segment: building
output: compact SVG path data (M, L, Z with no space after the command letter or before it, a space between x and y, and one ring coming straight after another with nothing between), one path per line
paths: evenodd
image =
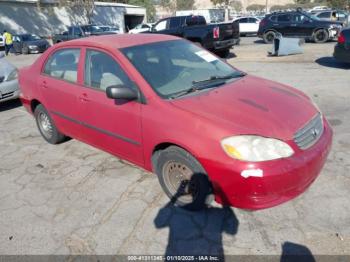
M0 0L0 30L6 29L14 33L31 33L43 36L49 36L67 30L67 27L74 24L86 24L87 20L79 8L60 6L57 0L10 0L8 1ZM124 32L147 19L145 8L131 5L115 3L96 2L92 18L92 22L98 24L118 26Z

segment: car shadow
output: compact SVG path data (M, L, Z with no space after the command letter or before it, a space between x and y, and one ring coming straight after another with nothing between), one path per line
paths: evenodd
M348 70L350 69L350 63L343 63L338 61L333 57L323 57L315 60L316 63L322 66L334 68Z
M178 191L172 199L163 207L159 211L154 221L156 227L157 229L169 227L169 233L165 257L170 256L214 256L220 261L224 261L223 237L223 233L234 236L238 231L239 222L232 209L229 206L219 207L208 206L201 210L195 212L186 210L187 206L186 205L181 208L173 204L181 194L181 184Z
M301 262L316 262L316 260L309 248L306 247L306 246L290 242L284 242L282 246L282 253L280 261L283 262L292 262L296 261Z
M22 104L20 100L21 99L14 99L16 100L11 100L4 102L0 103L0 112L2 112L14 109L22 106Z
M263 41L265 40L259 39L257 40L255 40L254 43L257 44L267 44Z

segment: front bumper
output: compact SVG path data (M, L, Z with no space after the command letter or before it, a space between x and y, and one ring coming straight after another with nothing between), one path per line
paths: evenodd
M348 49L346 49L344 45L341 45L337 44L334 49L334 51L333 55L335 59L341 62L350 63L350 48Z
M233 46L239 44L240 40L240 38L233 38L231 39L219 41L215 41L214 44L214 50L219 50L231 48Z
M10 81L0 82L0 103L3 102L10 100L15 99L19 97L20 90L19 89L18 80L14 80Z
M272 207L292 199L304 192L309 187L319 174L325 162L331 147L332 135L332 131L327 121L325 121L325 126L323 134L315 145L305 151L299 150L291 157L277 160L253 163L238 161L229 164L206 161L205 168L212 182L215 196L215 200L219 203L245 209L250 209L252 210ZM244 178L241 172L250 169L260 169L263 173L263 177L252 177Z

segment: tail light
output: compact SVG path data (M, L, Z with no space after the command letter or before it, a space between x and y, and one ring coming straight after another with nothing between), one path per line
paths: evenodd
M259 26L261 27L265 26L267 22L266 21L265 19L264 19L260 21Z
M341 32L339 36L338 37L338 43L340 44L344 44L345 42L345 37L343 33Z
M218 39L220 36L220 28L218 27L214 27L213 30L213 37L214 39Z

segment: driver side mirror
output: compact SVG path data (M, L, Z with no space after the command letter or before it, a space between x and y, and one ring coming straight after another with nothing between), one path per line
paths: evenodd
M138 99L139 97L137 93L137 92L126 86L122 85L113 85L115 86L111 86L107 87L106 92L107 97L113 99L119 99L128 100L130 101Z

